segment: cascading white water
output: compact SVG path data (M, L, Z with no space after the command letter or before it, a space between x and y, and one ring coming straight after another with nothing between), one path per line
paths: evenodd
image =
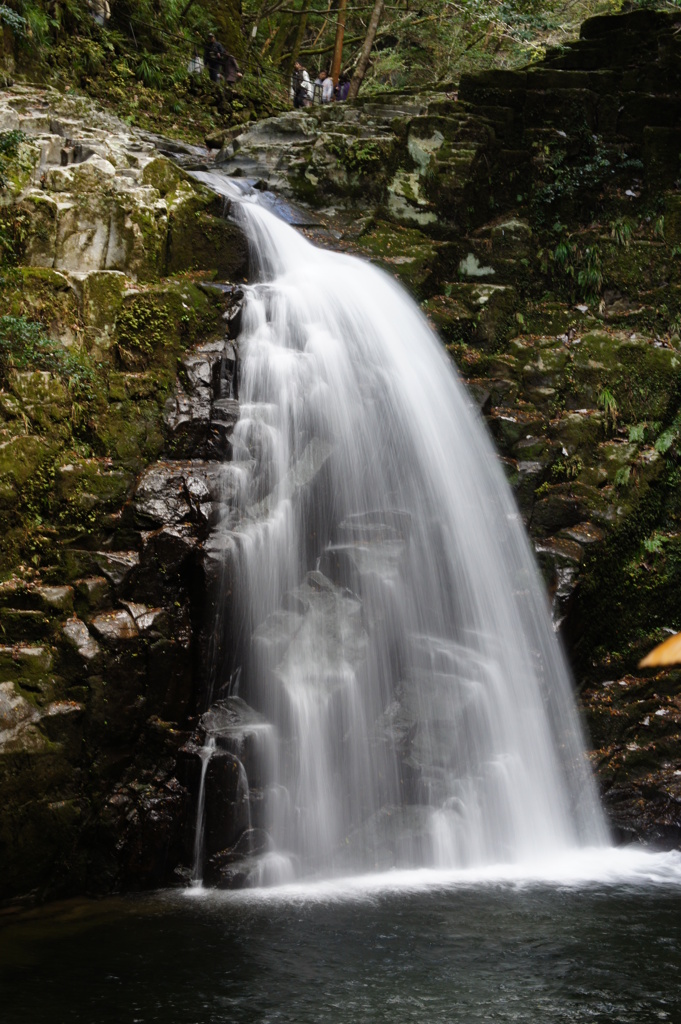
M367 870L391 866L465 867L541 860L608 840L588 767L567 671L524 529L493 448L442 346L411 299L385 273L356 258L319 249L256 203L238 204L260 282L247 289L241 337L241 411L234 435L234 453L249 469L249 498L240 524L229 528L252 641L241 694L274 724L278 738L264 822L277 849L299 873ZM235 196L235 187L225 176L208 172L196 175L221 194Z

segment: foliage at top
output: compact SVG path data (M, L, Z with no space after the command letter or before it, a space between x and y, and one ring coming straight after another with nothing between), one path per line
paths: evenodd
M113 108L121 116L144 127L196 139L221 129L280 111L289 104L288 91L292 66L298 58L314 78L319 70L330 68L336 36L340 0L110 0L111 19L105 28L95 22L89 0L5 0L0 3L0 24L11 30L19 70L62 87L78 86ZM362 89L366 93L455 83L464 70L517 66L542 57L546 47L560 45L575 37L581 20L593 14L618 10L621 0L386 0ZM207 75L190 74L191 58L202 54L206 36L211 29L239 61L244 77L234 90L211 83ZM375 0L347 0L341 71L351 74L358 60ZM681 6L681 0L669 0L668 6Z

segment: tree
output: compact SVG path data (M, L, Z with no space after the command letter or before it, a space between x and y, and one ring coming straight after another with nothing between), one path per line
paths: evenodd
M350 85L348 95L348 100L356 98L368 66L371 52L380 20L385 6L385 0L375 0L374 6L361 52L356 65Z
M343 49L346 14L347 0L339 0L337 25L334 52L332 63L331 76L335 85L337 85L341 66Z

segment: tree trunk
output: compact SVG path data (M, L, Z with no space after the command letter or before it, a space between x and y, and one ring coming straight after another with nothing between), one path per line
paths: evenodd
M375 0L374 8L371 16L363 46L351 81L347 99L351 100L356 98L367 69L369 62L371 51L385 4L385 0Z
M304 0L301 8L300 17L291 53L287 68L287 73L289 77L292 75L294 66L297 60L307 26L309 8L311 0Z
M347 0L339 0L336 36L332 63L331 76L335 86L337 85L341 67L344 37L346 14Z
M237 57L243 57L244 51L244 39L241 26L242 12L241 0L210 0L212 2L201 4L213 23L213 28L219 41L223 43L227 50Z

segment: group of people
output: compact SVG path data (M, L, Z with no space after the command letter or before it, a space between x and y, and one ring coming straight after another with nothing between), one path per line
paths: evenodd
M350 83L348 76L344 74L340 75L336 86L326 70L320 70L313 84L307 71L300 63L296 61L291 80L290 97L295 108L310 106L317 103L322 104L344 101L347 99Z
M212 81L223 81L229 85L234 85L242 76L236 60L215 37L212 31L208 36L204 49L204 63Z

